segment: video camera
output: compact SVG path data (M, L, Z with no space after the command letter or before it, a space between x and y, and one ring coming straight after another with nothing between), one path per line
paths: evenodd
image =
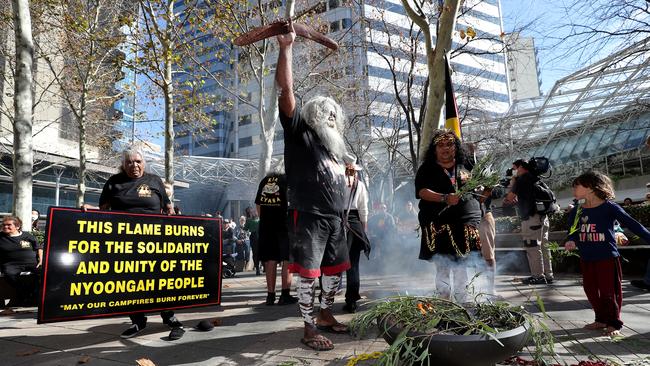
M509 186L513 174L513 170L512 168L508 168L506 171L505 177L501 179L500 178L499 185L506 188Z
M534 176L540 177L546 173L551 172L552 168L549 159L545 157L532 157L528 162L528 169ZM550 177L552 173L549 173L548 177L544 177L546 178Z

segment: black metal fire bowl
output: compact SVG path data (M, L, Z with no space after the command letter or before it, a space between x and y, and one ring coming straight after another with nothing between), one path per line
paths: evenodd
M428 335L424 333L409 331L408 336L423 339L425 344L428 338L429 365L444 366L491 366L510 357L522 349L528 341L530 328L525 324L514 329L496 333L493 338L486 335ZM378 320L379 330L385 340L391 345L403 330L402 326L389 317ZM494 338L498 339L503 345L499 344Z

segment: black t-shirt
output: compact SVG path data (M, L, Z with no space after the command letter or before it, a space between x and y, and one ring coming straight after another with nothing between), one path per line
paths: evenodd
M415 180L416 198L420 200L418 206L420 210L418 216L421 223L428 223L432 222L440 224L469 224L478 227L481 217L480 204L473 196L469 197L463 197L459 203L446 209L447 204L443 202L434 202L421 199L419 195L420 190L426 188L438 193L445 194L455 193L455 189L449 177L442 167L435 162L428 161L422 164L417 172ZM458 169L464 167L460 165L455 168L456 181L460 182ZM440 214L443 209L445 210Z
M145 173L141 178L131 178L124 173L119 173L110 177L104 186L99 202L100 207L106 204L109 204L111 210L135 213L161 213L161 209L171 202L167 195L161 178L155 175Z
M537 179L532 173L528 172L520 176L516 177L514 184L511 190L517 197L517 205L519 217L523 220L527 220L528 218L536 213L536 206L535 204L533 187Z
M326 149L315 132L309 127L300 115L300 111L297 107L292 118L288 117L280 112L280 120L284 130L284 152L287 181L288 208L318 214L340 214L345 208L344 200L345 190L345 168L342 162L338 162Z
M37 262L37 256L36 251L43 248L42 244L38 243L34 236L24 231L20 236L10 236L4 233L0 233L0 263L4 265L9 263L18 264L27 264L36 266Z
M286 176L279 174L272 174L262 179L259 185L255 201L256 204L260 206L260 224L267 227L271 226L280 225L286 226L287 208L287 196L286 198L287 187Z

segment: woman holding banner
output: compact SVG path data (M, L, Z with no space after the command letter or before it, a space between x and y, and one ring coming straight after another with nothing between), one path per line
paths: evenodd
M123 152L120 173L111 176L105 184L99 200L99 209L106 210L120 211L132 213L144 213L157 214L164 213L174 215L173 207L160 177L145 172L145 162L142 152L130 147ZM169 336L169 340L176 340L181 338L185 332L182 323L174 316L174 312L170 310L160 312L163 322L172 328ZM146 327L147 318L144 313L135 313L130 315L132 325L121 334L121 338L131 338L137 334ZM83 208L97 208L85 204Z

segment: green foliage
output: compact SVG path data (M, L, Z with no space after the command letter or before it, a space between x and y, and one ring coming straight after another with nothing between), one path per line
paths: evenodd
M457 194L460 196L474 191L482 187L492 187L498 184L500 178L499 174L491 169L492 165L492 158L488 156L475 163L477 164L472 169L470 177L458 191Z
M563 245L556 242L549 242L547 245L551 253L551 256L554 261L560 262L564 262L568 258L575 257L579 258L580 256L578 250L569 251L565 250Z
M650 205L646 204L636 205L624 207L625 211L631 216L645 227L650 227Z
M45 235L43 231L39 230L32 230L31 233L36 239L39 244L45 244L44 239L45 241Z
M550 231L567 231L571 225L568 221L568 215L565 211L561 211L549 216Z
M509 216L505 217L495 217L495 227L497 233L508 233L519 232L521 228L521 224L519 218L515 216Z
M650 227L650 205L635 205L633 206L624 207L625 211L636 220L646 227ZM511 217L499 217L495 218L496 228L497 233L505 233L518 232L520 229L520 221L518 217L513 216ZM549 216L550 231L567 231L570 225L568 222L568 213L562 211Z

